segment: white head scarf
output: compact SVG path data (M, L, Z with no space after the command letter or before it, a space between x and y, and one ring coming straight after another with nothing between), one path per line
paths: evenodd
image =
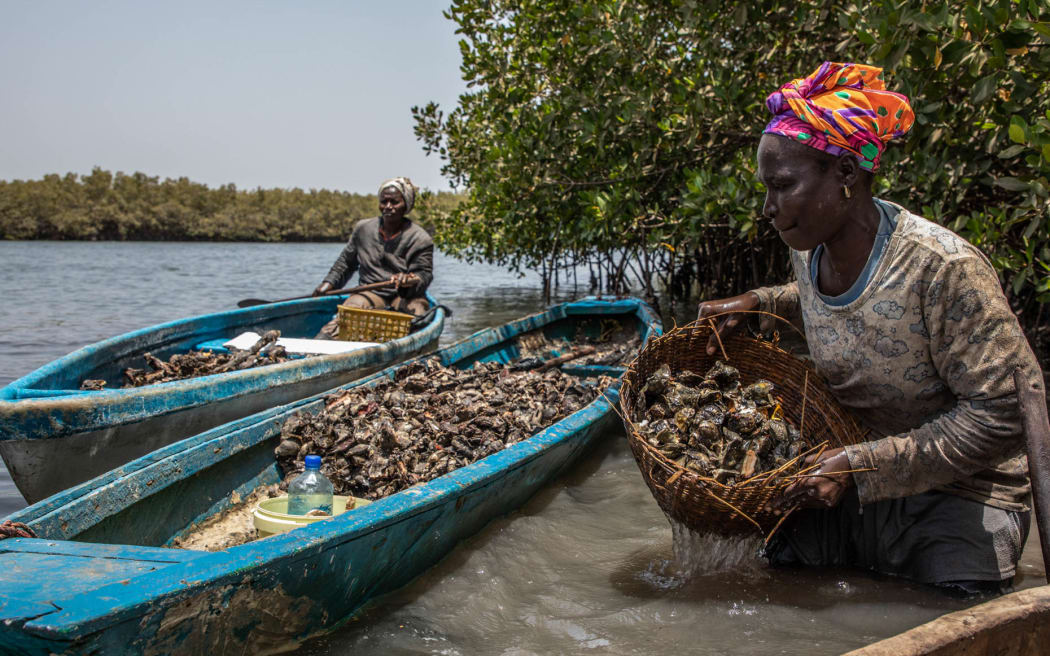
M379 188L379 195L384 190L388 188L393 188L400 192L406 205L406 209L405 213L407 214L412 210L416 194L416 188L409 178L405 177L398 177L384 181Z

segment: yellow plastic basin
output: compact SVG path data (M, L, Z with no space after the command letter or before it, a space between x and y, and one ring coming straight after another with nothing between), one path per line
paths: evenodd
M328 516L321 516L317 517L287 514L288 497L286 495L263 500L253 509L253 523L260 538L266 537L276 534L281 533L313 523L332 518ZM335 495L333 499L333 516L346 512L350 500L351 510L370 504L369 500L353 497Z

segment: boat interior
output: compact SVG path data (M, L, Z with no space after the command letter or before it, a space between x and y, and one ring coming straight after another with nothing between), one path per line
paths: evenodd
M325 402L322 394L265 411L170 445L90 481L19 511L12 519L29 524L41 538L148 547L167 547L198 523L227 508L234 501L247 497L257 488L280 482L282 476L273 454L283 421L294 412L314 412ZM622 342L633 338L640 345L650 329L633 311L597 317L593 315L550 317L548 312L495 328L487 329L442 350L419 358L439 357L444 365L467 370L477 362L512 363L522 356L556 358L582 342ZM625 371L622 365L567 363L560 366L563 372L590 379L603 375L618 377ZM344 386L368 385L394 377L396 366Z
M129 367L145 367L144 353L148 353L162 360L194 350L226 351L224 343L246 332L263 333L270 330L279 330L282 337L311 339L333 317L342 297L331 296L252 307L174 321L117 336L79 349L31 373L0 390L0 400L11 400L100 393L79 388L85 379L105 380L107 392L121 389L123 383L122 372ZM300 354L289 354L292 359L306 357ZM433 306L437 302L428 295L428 299Z

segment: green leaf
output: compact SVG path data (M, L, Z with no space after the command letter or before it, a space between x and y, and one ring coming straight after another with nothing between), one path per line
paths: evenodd
M737 27L744 25L747 19L747 3L740 3L734 12L734 23Z
M941 49L944 61L949 64L955 64L960 62L965 52L971 48L970 44L964 41L959 40L955 40L950 42Z
M1019 125L1014 123L1009 126L1009 136L1010 140L1021 145L1025 142L1025 130Z
M1032 218L1023 235L1024 239L1030 239L1038 228L1041 222L1043 217L1038 214Z
M996 180L995 184L1004 189L1011 191L1027 191L1030 187L1029 183L1025 182L1014 177L1003 177Z
M1043 145L1042 152L1043 157L1046 162L1050 163L1050 143Z
M1022 271L1017 273L1014 277L1012 284L1012 290L1014 295L1018 295L1023 287L1026 280L1025 272Z
M974 104L979 105L987 101L995 90L998 75L994 74L983 77L975 84L971 93L971 97Z
M919 111L923 113L931 113L935 112L940 109L943 104L942 100L937 102L927 103L920 105Z
M1021 144L1017 144L1010 146L1000 152L997 157L1001 159L1008 159L1014 157L1026 149L1026 146Z

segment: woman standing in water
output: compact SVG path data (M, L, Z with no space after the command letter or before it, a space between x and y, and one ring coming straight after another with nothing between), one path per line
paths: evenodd
M792 484L777 504L783 510L799 502L806 509L795 514L766 551L772 565L850 565L908 578L966 594L1009 591L1029 528L1030 490L1013 374L1019 366L1032 384L1041 385L1040 369L986 257L964 239L900 206L872 197L872 181L887 141L905 134L915 118L906 97L885 90L880 68L826 62L809 76L787 83L766 99L773 116L758 144L758 176L767 188L763 213L789 247L796 280L785 285L756 289L737 297L700 303L699 317L762 309L804 326L812 361L838 399L870 430L870 442L823 452L817 476ZM729 314L719 323L719 331L734 331L747 315Z

